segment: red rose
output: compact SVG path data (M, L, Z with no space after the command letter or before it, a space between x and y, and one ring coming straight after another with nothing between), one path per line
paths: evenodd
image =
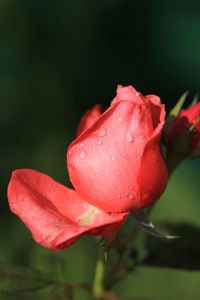
M72 245L83 233L103 235L108 246L117 232L128 216L128 212L123 211L134 211L149 205L159 198L167 183L167 171L160 150L160 140L165 114L164 107L157 96L151 95L144 97L135 91L131 86L123 88L119 85L116 97L111 104L110 108L101 115L101 107L98 105L86 112L82 119L77 132L79 136L70 146L68 152L68 161L70 177L75 187L76 191L70 189L56 182L48 176L33 170L24 169L14 171L8 189L8 197L11 210L20 217L32 233L35 240L44 246L56 250L62 249Z
M166 144L169 145L173 144L174 141L183 133L188 130L188 132L191 126L195 124L194 128L190 133L189 153L191 154L197 150L197 148L200 148L200 123L198 119L200 115L200 102L197 102L197 103L193 105L176 116L169 128L166 137Z
M132 86L124 87L118 85L117 94L110 107L102 114L96 114L96 120L93 119L94 124L80 135L70 146L68 150L67 157L69 173L71 181L78 194L88 201L91 204L107 212L117 212L134 211L145 207L153 203L163 192L167 183L167 170L160 149L160 143L162 130L165 118L165 109L157 96L153 95L144 96L136 91ZM82 122L86 122L83 117Z

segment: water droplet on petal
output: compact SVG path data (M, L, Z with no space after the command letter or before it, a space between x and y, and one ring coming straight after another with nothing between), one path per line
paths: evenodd
M137 98L139 96L139 92L136 92L135 96L136 95Z
M109 128L108 131L111 132L111 128Z
M141 158L140 156L137 156L137 157L138 162Z
M125 178L127 176L124 174L122 174L122 178Z
M69 150L68 154L71 155L72 154L72 150Z
M131 186L128 187L130 188L128 189L133 190L133 187Z
M84 151L80 153L80 159L83 159L81 160L85 159L86 155L87 157L87 153Z
M99 140L96 142L100 145L103 143L101 142L103 141Z
M122 122L122 117L118 117L118 122Z
M135 196L131 193L128 193L127 196L131 201L134 197Z
M119 193L116 197L118 198L116 199L120 199L121 197L121 195Z
M114 156L111 158L113 162L114 160L115 162L116 158Z
M103 129L99 131L99 136L104 137L106 135L106 131L107 130Z
M144 139L144 135L142 134L141 133L138 137L141 139Z
M80 146L82 148L86 145L83 143L81 143Z
M127 142L131 143L133 141L133 137L131 136L130 132L128 132L126 138Z
M118 177L120 174L119 170L116 174Z
M37 227L39 231L41 227L39 226L37 226Z

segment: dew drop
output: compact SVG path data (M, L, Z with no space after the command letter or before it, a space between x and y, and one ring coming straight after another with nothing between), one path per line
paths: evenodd
M128 155L125 153L123 153L123 156L126 157Z
M122 178L125 178L127 176L124 174L122 174Z
M119 193L116 197L118 198L116 199L120 199L121 197L121 195Z
M71 155L72 154L72 150L69 150L68 154Z
M122 122L122 117L118 117L118 122Z
M132 193L128 193L127 196L131 201L134 197Z
M132 143L133 139L130 133L131 132L128 132L126 138L127 142Z
M116 174L118 177L120 174L119 170Z
M107 130L103 129L99 131L99 136L104 137L106 135L106 131Z
M140 156L137 156L137 161L138 161L142 158Z
M41 227L39 226L37 226L37 227L39 231Z
M96 142L100 145L103 143L101 142L103 141L99 140Z
M83 143L81 143L80 146L82 148L86 145Z
M85 159L86 155L87 157L87 153L84 151L80 153L80 159L83 159L81 160Z
M128 189L133 190L133 187L131 186L128 187L130 188Z
M114 160L115 162L116 158L114 156L111 158L113 162Z
M140 96L139 95L139 92L136 92L136 97Z
M109 127L108 132L111 132L111 128L110 129Z

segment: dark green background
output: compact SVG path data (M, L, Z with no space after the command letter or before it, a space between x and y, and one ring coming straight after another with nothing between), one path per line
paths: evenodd
M23 224L9 211L6 194L6 190L12 170L18 168L32 168L47 173L64 184L68 184L65 158L68 145L74 138L77 125L81 116L87 108L97 103L102 103L106 108L114 96L117 84L132 85L144 94L151 93L159 94L168 111L186 89L191 91L191 99L200 89L200 1L195 1L93 0L48 0L0 0L0 130L1 135L0 160L1 197L0 208L0 261L34 266L36 268L43 268L43 258L50 252L35 244L30 234ZM131 299L136 296L140 299L170 300L181 299L200 299L200 274L179 271L148 269L143 268L122 282L116 289L123 299ZM175 172L162 199L153 213L153 220L173 219L186 220L200 225L199 172L200 160L186 162ZM55 255L64 257L66 264L66 278L70 281L92 281L93 272L97 249L92 238L84 238L74 246ZM47 299L44 291L14 296L0 295L0 299ZM76 299L89 299L88 295L80 294Z

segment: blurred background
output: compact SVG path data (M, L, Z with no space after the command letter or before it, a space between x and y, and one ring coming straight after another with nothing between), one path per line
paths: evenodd
M117 84L132 85L144 94L153 93L160 96L168 111L173 106L184 91L189 90L192 99L195 93L200 92L200 1L190 1L106 0L60 0L56 1L22 0L0 0L0 131L1 135L0 160L1 193L0 210L0 262L20 264L26 266L32 266L38 269L45 269L45 258L50 252L35 244L29 232L21 221L9 211L7 200L6 191L12 170L19 168L32 168L48 174L61 183L69 185L66 164L66 149L74 138L78 123L85 110L97 103L101 103L106 108L115 95ZM186 272L166 269L140 268L125 279L114 289L123 299L170 300L181 299L200 299L200 276L198 272ZM200 226L200 193L199 176L200 160L185 161L173 175L165 193L154 211L152 218L155 223L161 220L181 220ZM92 281L96 254L95 242L92 237L85 237L69 249L58 253L51 252L65 261L65 275L68 282ZM48 290L17 295L0 295L0 299L47 299ZM76 299L90 299L86 293L77 293Z

